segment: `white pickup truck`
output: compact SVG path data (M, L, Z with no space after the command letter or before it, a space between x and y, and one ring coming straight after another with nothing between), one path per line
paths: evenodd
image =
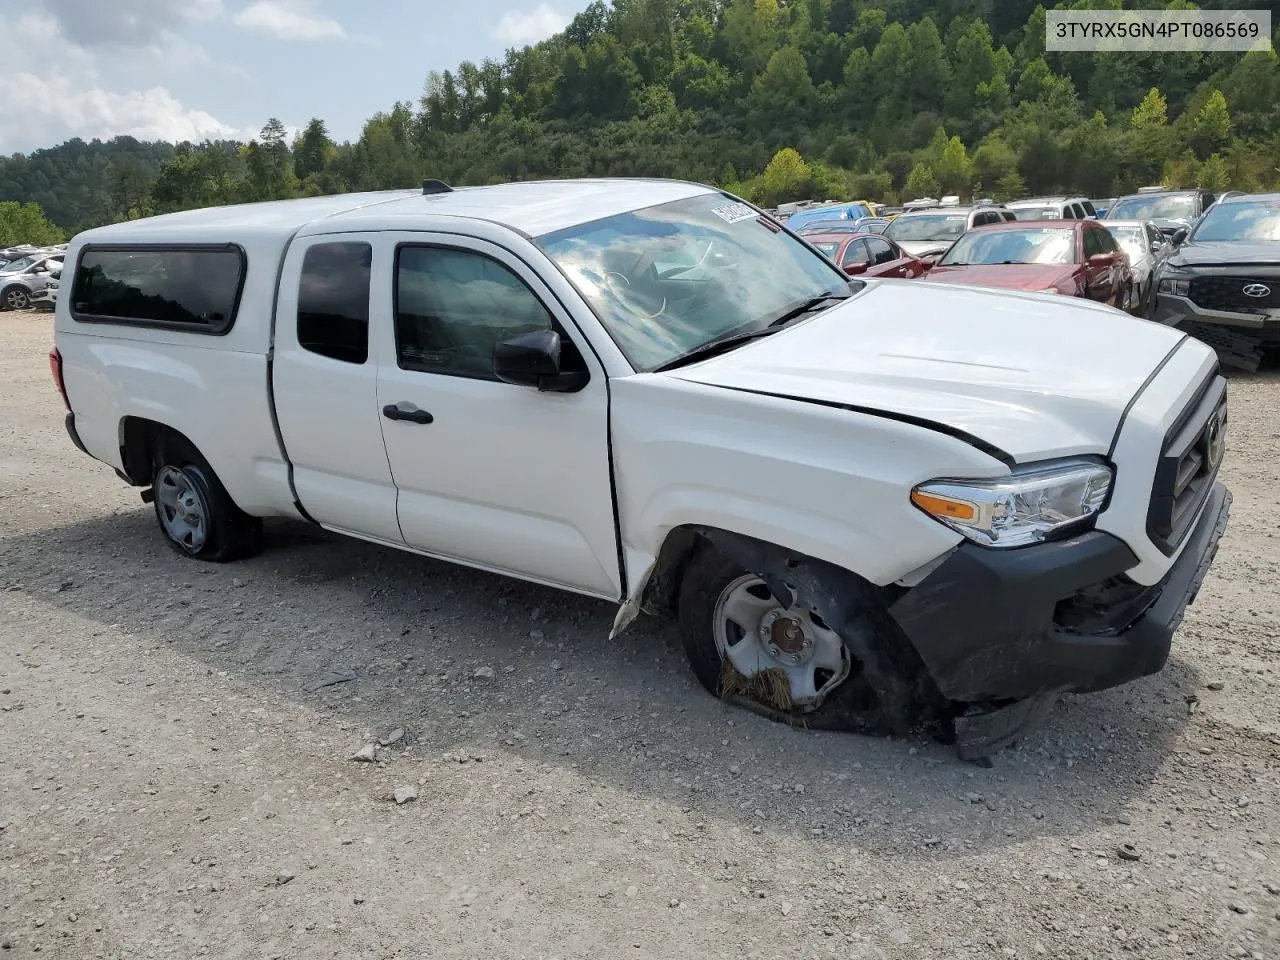
M1211 350L1181 333L1078 300L899 281L850 281L835 265L761 211L713 188L675 181L593 180L401 191L202 209L83 232L70 244L71 284L57 304L53 372L67 403L67 429L76 445L143 490L169 543L192 558L231 561L260 548L263 517L290 517L367 540L620 603L615 633L641 610L677 617L696 677L713 693L811 726L903 730L928 720L975 756L1009 741L1063 691L1100 690L1160 670L1185 607L1194 597L1226 524L1230 495L1216 479L1226 440L1225 384Z

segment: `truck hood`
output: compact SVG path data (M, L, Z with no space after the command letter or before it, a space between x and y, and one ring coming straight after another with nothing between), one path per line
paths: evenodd
M1076 454L1107 452L1128 403L1185 335L1100 304L1046 294L999 293L897 280L870 280L858 295L809 319L721 355L662 374L704 384L850 408L926 424L976 440L1022 462Z
M994 287L1035 292L1060 284L1074 288L1073 274L1075 269L1073 265L1051 264L975 264L954 266L936 265L921 279L928 281Z
M1169 259L1166 264L1173 269L1201 266L1280 265L1280 242L1193 242L1184 243Z

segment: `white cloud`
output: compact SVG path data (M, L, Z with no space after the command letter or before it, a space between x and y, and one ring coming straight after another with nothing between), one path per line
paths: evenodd
M543 3L531 11L509 11L502 16L492 31L493 36L509 47L521 48L547 38L561 31L568 24L568 19L554 10L547 3Z
M51 146L70 137L107 139L119 135L131 135L140 139L177 141L252 136L257 132L237 130L205 111L186 107L165 86L147 82L138 89L109 90L104 87L94 55L66 39L56 18L28 15L10 25L12 62L6 65L7 96L0 100L0 155ZM139 63L149 61L154 51L149 48L139 52ZM188 44L183 56L194 57L198 49ZM59 51L56 57L47 56L50 48ZM184 47L168 45L167 53Z
M313 41L341 39L346 36L345 30L337 21L311 10L304 0L258 0L234 15L233 22L241 28L265 34L282 40L297 41Z
M84 47L141 47L150 46L190 20L212 20L222 16L222 0L74 0L44 0L44 5L57 23L63 36Z

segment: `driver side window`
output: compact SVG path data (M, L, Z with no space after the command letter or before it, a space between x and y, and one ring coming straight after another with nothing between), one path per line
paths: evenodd
M857 263L871 264L871 256L867 247L867 241L860 239L853 241L847 246L842 258L841 266L845 267Z
M490 257L470 251L440 247L404 246L398 249L395 292L397 361L402 369L496 381L493 371L493 356L495 345L519 334L553 328L552 316L529 288L510 269Z
M1084 232L1084 239L1083 248L1085 260L1094 255L1104 252L1102 247L1100 234L1104 231L1100 229L1086 229Z

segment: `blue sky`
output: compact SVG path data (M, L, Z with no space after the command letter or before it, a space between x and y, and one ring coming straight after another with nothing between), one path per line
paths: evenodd
M170 140L250 136L272 115L296 129L313 116L323 117L335 139L356 139L365 118L401 99L416 100L429 70L453 69L462 60L500 59L507 48L535 42L561 29L588 0L305 0L0 0L0 31L5 34L6 59L0 73L7 92L0 100L0 155L50 146L74 136L105 138L119 134Z

